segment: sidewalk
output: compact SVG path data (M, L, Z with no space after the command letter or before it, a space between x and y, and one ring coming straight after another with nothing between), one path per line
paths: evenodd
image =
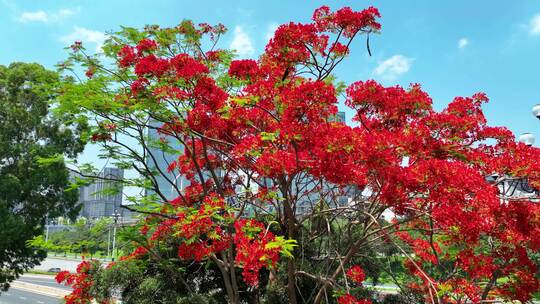
M58 288L51 287L34 284L30 283L14 281L10 284L11 288L23 290L28 292L40 294L57 298L62 298L71 292Z

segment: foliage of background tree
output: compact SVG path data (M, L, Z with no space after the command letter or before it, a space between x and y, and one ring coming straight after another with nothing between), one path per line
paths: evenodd
M515 142L513 134L505 128L488 126L480 106L488 100L485 94L454 98L442 112L433 110L431 97L418 85L385 87L371 80L344 85L332 73L353 48L354 37L379 33L378 10L371 8L357 12L345 7L334 12L327 7L317 8L310 23L291 23L280 26L258 59L232 60L233 52L215 48L226 28L184 21L175 28L147 27L142 31L127 27L109 37L102 54L88 55L79 41L72 45L73 54L61 67L68 70L80 64L87 68L87 80L65 86L60 112L94 121L89 137L103 148L103 155L123 168L138 171L139 177L123 180L126 185L147 189L149 195L130 198L137 210L147 216L125 236L139 246L120 262L101 269L97 262L85 262L76 274L62 273L57 279L72 282L75 290L67 302L98 300L106 302L118 291L128 303L177 303L183 301L243 303L371 303L369 291L362 284L367 275L375 278L383 271L402 288L402 301L437 303L462 303L501 298L525 301L540 287L532 255L540 249L540 206L522 198L510 202L499 195L500 179L491 184L484 178L495 172L501 176L524 177L534 186L540 186L540 150ZM339 98L355 113L354 127L336 120ZM157 161L163 153L178 154L165 171ZM178 197L169 200L157 180L163 178ZM395 260L407 271L408 276L395 276ZM382 219L389 211L396 216L389 222ZM147 136L149 130L160 134L157 140ZM120 275L125 271L135 274L129 278ZM181 188L178 179L188 180Z
M39 263L45 257L43 252L26 246L25 242L42 233L46 217L73 216L79 212L75 205L77 198L77 191L68 192L64 191L68 182L68 174L62 156L73 158L84 148L83 142L78 139L83 126L64 126L61 120L50 115L49 109L57 96L61 78L56 72L48 71L39 64L13 63L8 66L0 66L0 247L0 288L7 288L10 282L24 271Z
M48 251L49 255L54 254L61 254L65 255L73 253L89 258L100 257L110 257L118 255L112 253L112 248L114 228L113 220L110 218L102 218L95 221L91 221L80 217L73 225L67 225L61 230L49 233L48 240L45 235L38 236L28 243L31 246ZM116 239L116 252L121 252L130 247L118 237ZM118 234L122 234L121 228L120 224L117 228Z

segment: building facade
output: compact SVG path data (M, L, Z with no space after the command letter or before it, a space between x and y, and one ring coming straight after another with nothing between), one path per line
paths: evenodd
M123 169L109 167L105 167L98 175L98 177L90 184L79 188L79 202L82 206L80 216L90 219L95 219L105 217L110 217L117 211L123 217L129 217L128 211L121 207L122 203L122 197L123 187L121 183L114 181L116 179L122 179L124 175Z
M157 132L157 127L159 127L159 123L153 122L148 130L148 151L145 161L147 166L154 171L154 175L160 193L164 195L168 201L172 200L178 197L180 193L189 182L182 176L178 175L173 172L168 172L167 167L183 153L183 147L174 137L167 137ZM168 153L156 145L157 142L161 142L165 140L169 146L176 153ZM152 190L147 190L145 195L152 195L156 192Z
M172 162L178 158L183 152L183 147L175 138L162 135L157 132L157 127L159 127L159 123L153 122L147 132L148 138L148 155L145 161L148 167L154 171L159 190L169 201L179 196L179 192L183 190L190 183L183 176L177 175L173 172L168 172L167 169ZM313 193L298 204L296 212L299 214L309 213L320 200L318 193ZM348 187L344 193L336 198L331 205L344 206L350 203L353 197L357 196L355 187ZM178 151L175 153L166 153L154 143L166 141L168 145L174 151ZM338 112L333 119L334 121L346 123L345 112ZM145 195L154 195L155 191L151 190L147 190ZM234 199L228 202L235 206ZM308 186L308 188L317 186L315 184ZM244 210L247 214L251 210ZM327 188L332 187L329 184ZM217 172L219 176L221 172Z

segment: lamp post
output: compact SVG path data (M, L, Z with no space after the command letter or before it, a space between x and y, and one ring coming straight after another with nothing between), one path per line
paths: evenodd
M112 215L114 221L113 234L112 254L112 261L114 261L116 256L116 236L117 224L120 217L120 214L116 209Z
M526 132L528 133L523 133L519 136L518 140L528 146L532 146L534 144L535 140L535 138L533 134Z
M46 222L46 233L45 240L46 244L48 242L49 234L49 220L47 215L45 222Z
M533 115L539 119L540 119L540 104L536 104L538 105L533 106L532 111Z
M535 138L533 134L527 132L521 134L518 139L519 141L529 146L532 146L534 143L535 142ZM537 104L533 106L531 110L532 114L537 118L540 119L540 104Z
M110 247L111 237L111 226L109 223L108 227L109 229L108 228L108 233L107 250L107 257L111 257Z

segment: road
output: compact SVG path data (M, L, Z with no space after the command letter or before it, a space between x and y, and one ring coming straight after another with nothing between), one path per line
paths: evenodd
M11 288L6 292L0 293L0 304L57 304L61 303L61 299L53 297L35 293L24 290L17 289Z
M71 289L70 287L63 285L59 284L54 280L53 276L48 276L28 275L23 275L16 281L19 282L23 282L45 286L63 289L70 291Z
M372 288L379 291L384 291L388 293L396 293L399 291L399 287L397 285L389 283L390 284L382 284L380 283L376 285L372 285L374 284L370 282L363 282L364 287L371 288Z
M37 275L24 275L16 281L8 291L0 294L0 304L55 304L62 303L61 297L57 294L50 294L51 289L69 291L71 288L56 283L53 276ZM45 287L44 290L37 290L38 285L40 287Z

